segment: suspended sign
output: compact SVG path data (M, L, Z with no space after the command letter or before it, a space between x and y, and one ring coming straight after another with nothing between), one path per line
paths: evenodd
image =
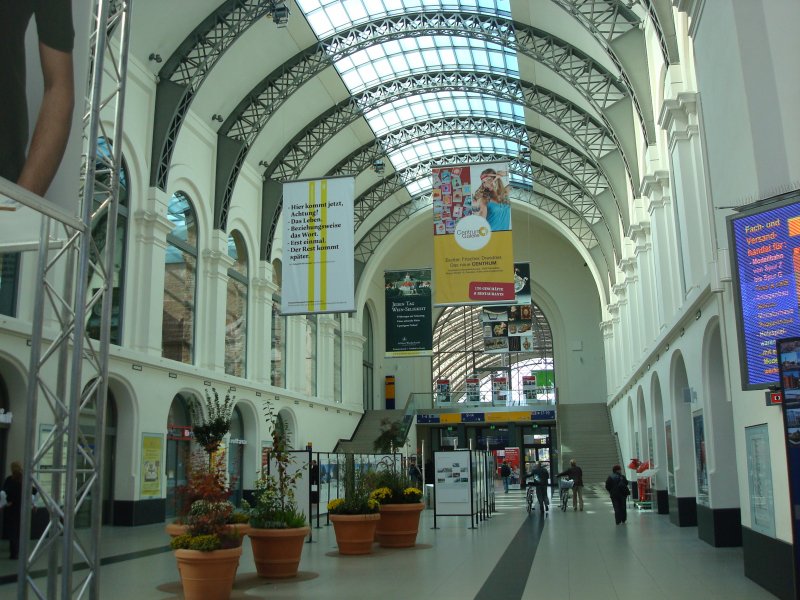
M508 169L508 163L487 163L483 164L440 167L432 170L433 187L432 194L435 273L434 304L439 305L514 302L514 271Z
M523 392L526 400L531 400L536 399L536 375L531 375L529 376L522 376L522 382Z
M417 270L387 271L384 274L386 338L386 356L394 357L411 356L431 356L433 343L431 307L431 269Z
M284 315L291 314L354 312L354 214L353 209L355 181L352 176L289 182L283 184L283 229L284 251L281 311Z
M473 375L466 378L465 389L466 387L466 402L480 402L480 380L477 375Z

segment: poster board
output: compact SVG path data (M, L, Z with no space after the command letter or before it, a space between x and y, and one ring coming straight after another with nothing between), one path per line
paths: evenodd
M473 515L472 500L472 488L473 484L471 470L471 452L467 450L460 451L444 451L434 453L435 484L435 509L437 515L446 516L469 516Z
M430 269L411 269L396 271L384 271L386 342L385 354L389 357L402 357L431 356L433 345L431 279L432 273Z
M143 433L141 447L141 468L140 499L162 498L162 487L163 475L161 466L163 461L164 443L164 438L163 434Z
M699 410L694 412L692 416L694 437L697 495L697 503L704 506L709 506L709 490L704 421L703 411Z
M753 530L773 538L775 537L774 493L772 480L769 433L767 424L760 424L745 428L748 483L751 526Z

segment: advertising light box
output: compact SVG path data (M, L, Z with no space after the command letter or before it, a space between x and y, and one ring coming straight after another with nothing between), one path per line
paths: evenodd
M792 192L752 210L742 212L728 218L730 244L740 350L740 361L743 389L765 388L779 383L778 362L776 352L776 339L800 335L800 316L798 308L800 299L800 193Z

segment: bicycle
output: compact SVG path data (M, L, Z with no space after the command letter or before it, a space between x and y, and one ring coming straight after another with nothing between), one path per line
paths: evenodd
M535 486L533 484L529 483L526 490L526 507L528 514L532 511L534 499L535 490Z
M570 494L570 490L574 487L574 480L567 478L559 478L560 506L562 511L566 511Z

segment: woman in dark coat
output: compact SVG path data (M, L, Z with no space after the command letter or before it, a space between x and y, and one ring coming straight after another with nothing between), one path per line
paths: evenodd
M20 527L22 496L22 468L20 462L13 462L11 465L11 475L7 477L3 485L3 490L6 494L7 503L3 510L3 527L4 537L10 541L10 559L17 559L19 550Z
M615 465L612 470L612 474L607 479L605 483L605 489L609 492L614 510L615 520L616 524L625 523L627 518L627 509L626 507L627 497L630 493L628 486L628 481L622 473L622 469L620 465Z

